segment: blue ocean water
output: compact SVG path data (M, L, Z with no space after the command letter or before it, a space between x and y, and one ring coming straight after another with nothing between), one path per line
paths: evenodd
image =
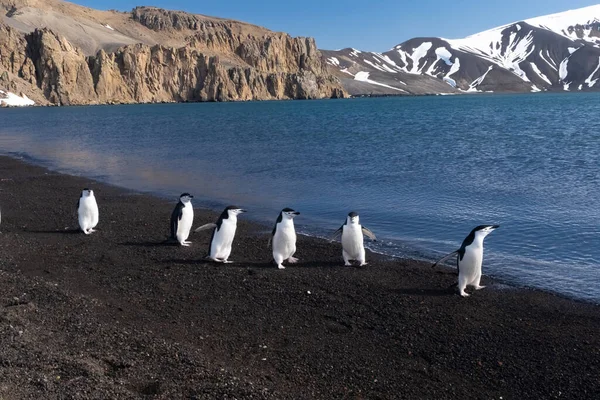
M185 190L195 195L195 204L215 208L234 203L251 211L244 216L270 225L282 207L291 207L303 213L296 220L300 232L326 236L338 228L349 211L359 211L362 222L382 239L368 247L387 254L431 260L456 249L472 228L480 224L501 224L501 228L487 238L483 272L515 284L548 289L568 296L600 302L600 120L597 113L600 97L598 93L529 94L525 95L492 95L378 98L312 101L178 104L12 109L0 109L0 150L5 154L18 155L58 171L94 177L106 182L174 199Z

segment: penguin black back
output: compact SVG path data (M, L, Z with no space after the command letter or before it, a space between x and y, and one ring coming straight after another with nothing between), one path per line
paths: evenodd
M180 200L175 207L172 213L171 218L171 225L170 223L171 231L171 238L175 240L176 237L178 222L182 217L182 211L185 206L184 205L182 201Z

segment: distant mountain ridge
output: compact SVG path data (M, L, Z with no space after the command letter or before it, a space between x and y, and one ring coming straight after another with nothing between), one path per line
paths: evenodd
M336 51L322 50L331 71L340 78L345 88L352 94L437 94L475 92L587 91L600 89L600 4L579 9L529 19L501 26L460 39L449 39L433 37L411 39L398 45L386 53L364 52L349 48Z

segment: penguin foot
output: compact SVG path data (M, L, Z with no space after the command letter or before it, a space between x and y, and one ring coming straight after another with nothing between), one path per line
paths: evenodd
M90 229L89 231L90 233L95 232L97 231L94 229Z
M292 264L297 263L299 259L294 257L289 257L287 260L288 262Z
M82 230L85 235L87 235L91 234L91 230Z
M352 264L350 262L346 261L344 265L347 266L352 266Z
M186 247L190 246L190 242L180 242L180 245Z
M229 264L234 262L233 261L223 260L221 261L225 264Z
M460 296L464 297L468 297L471 296L467 293L463 291L461 291L460 294Z
M475 291L476 290L480 290L485 288L487 286L474 286Z
M364 266L369 264L367 262L363 262L358 265L360 266Z
M285 269L285 266L284 266L280 264L276 267L278 267L278 269Z

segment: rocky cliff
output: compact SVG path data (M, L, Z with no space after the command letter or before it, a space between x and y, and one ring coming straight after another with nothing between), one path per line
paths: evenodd
M61 34L56 18L44 25L54 28L36 28L29 32L25 25L34 21L31 3L24 3L19 10L19 1L11 0L10 9L6 8L4 19L0 21L0 89L23 93L38 102L61 105L164 102L262 100L281 99L307 99L341 97L346 95L339 81L328 72L314 40L310 38L296 38L244 23L158 9L151 7L138 7L130 13L102 12L83 21L81 15L71 16L64 14L69 24L80 23L83 31L95 32L89 26L99 25L105 30L85 38L78 36L66 37ZM118 29L118 35L129 38L146 37L137 43L122 45L113 50ZM48 11L62 16L66 11L63 2L50 1L47 5L55 7ZM100 48L95 54L87 54L95 46ZM110 20L112 25L100 25L104 20ZM170 43L175 45L151 44L153 43ZM73 42L83 43L81 48Z

